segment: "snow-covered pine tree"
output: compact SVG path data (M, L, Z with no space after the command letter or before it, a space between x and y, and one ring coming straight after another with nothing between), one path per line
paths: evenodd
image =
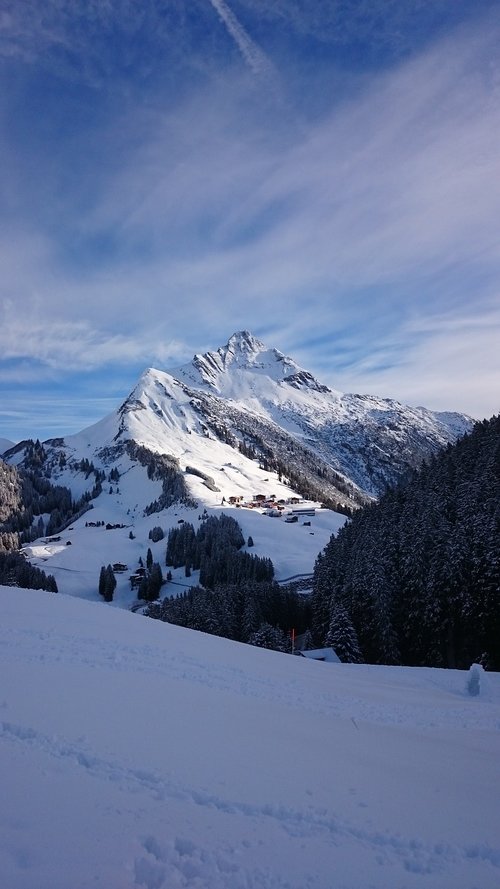
M342 663L361 663L363 659L354 627L345 608L341 604L336 604L333 609L330 624L325 641L326 645L332 647Z
M290 643L283 632L279 627L274 627L267 623L262 623L258 630L251 634L248 641L250 645L287 653L290 649Z

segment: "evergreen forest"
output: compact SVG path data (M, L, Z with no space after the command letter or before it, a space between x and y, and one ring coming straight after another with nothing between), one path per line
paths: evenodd
M96 478L93 490L83 494L77 501L73 500L70 489L61 485L54 485L50 480L50 469L45 476L45 464L47 460L47 452L42 444L30 440L18 446L25 448L25 457L23 465L18 467L10 466L0 460L0 552L16 551L24 544L44 535L54 535L92 507L91 501L101 493L104 473L96 468L87 460L83 460L78 464L74 464L74 469L83 473L88 478L91 474Z
M471 433L445 449L413 473L409 481L388 491L378 503L358 511L318 557L314 574L312 631L317 645L338 640L340 621L344 629L342 638L351 640L352 652L343 659L376 663L469 668L474 661L489 669L500 670L500 416L477 424Z
M0 552L0 585L11 586L16 586L28 589L39 589L57 593L58 591L57 584L53 575L48 575L42 570L30 564L23 555L17 552Z
M267 648L283 651L290 651L289 633L292 626L303 631L310 621L310 610L307 602L291 590L281 586L273 580L274 569L270 559L258 557L242 550L245 543L240 527L233 518L223 514L218 517L205 516L196 533L192 524L184 522L169 531L167 540L166 565L175 568L184 566L186 576L190 576L192 570L199 570L200 584L177 596L150 605L146 613L149 617Z

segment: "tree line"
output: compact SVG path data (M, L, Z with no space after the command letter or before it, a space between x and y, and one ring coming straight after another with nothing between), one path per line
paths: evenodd
M191 523L183 522L170 530L167 538L166 565L175 568L184 567L187 577L194 570L198 570L200 583L181 594L151 604L145 613L150 617L232 639L282 651L290 651L289 631L293 627L300 629L305 628L310 617L308 604L291 589L281 587L273 580L274 568L270 559L259 557L242 550L245 542L240 526L232 517L223 514L218 517L205 517L196 532ZM246 545L254 545L250 537Z
M429 460L404 483L389 490L378 503L361 509L331 540L317 560L314 575L312 628L317 645L332 639L340 616L363 660L375 663L438 666L468 668L473 661L498 671L500 662L500 417L476 424L473 431Z
M48 575L42 570L31 565L23 555L16 552L4 552L0 554L0 585L9 586L14 586L31 589L40 589L57 593L58 591L57 584L53 575Z
M92 499L100 495L105 475L104 471L98 469L87 458L71 463L71 468L84 474L87 479L92 473L96 479L92 491L87 491L75 501L68 487L50 482L50 469L47 465L48 457L46 449L39 441L28 440L21 443L24 454L22 465L16 467L0 462L0 551L12 551L42 536L56 534L90 508ZM63 468L67 462L64 453L60 452L58 459L59 467Z
M206 589L200 586L196 586L175 597L169 598L151 604L145 613L152 618L231 639L281 651L291 651L290 631L293 626L299 632L305 629L310 618L308 601L287 588L282 587L274 581L247 581L243 583L216 585L214 589Z
M136 460L147 469L148 478L162 481L162 492L158 498L146 507L144 515L151 515L169 507L177 502L196 507L197 503L191 496L185 479L180 467L178 459L171 455L154 453L145 447L129 440L126 444L127 452L131 459Z
M247 580L259 582L272 580L275 572L270 558L262 558L241 550L245 542L240 526L233 518L223 514L218 517L207 517L196 531L191 523L185 522L170 530L167 538L166 565L175 568L184 566L186 575L190 577L192 570L200 570L199 582L201 586L211 589L220 584L242 583Z

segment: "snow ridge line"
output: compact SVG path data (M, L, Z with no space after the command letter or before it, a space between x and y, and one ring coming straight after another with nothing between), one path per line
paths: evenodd
M292 581L303 579L307 579L312 581L314 576L313 573L304 573L296 574L290 577L277 579L277 583L281 584L285 584Z
M462 700L455 689L450 689L456 700L454 706L439 712L409 703L405 707L401 702L395 714L385 708L334 690L311 692L308 696L297 695L297 686L291 674L289 682L283 680L278 697L271 681L261 674L256 675L222 664L209 665L180 651L161 646L141 643L103 646L99 638L89 635L76 636L60 633L55 639L49 631L35 632L24 629L16 629L7 634L0 631L0 661L37 663L44 666L53 663L65 663L121 673L137 673L163 677L174 682L187 681L216 690L230 692L249 698L277 701L295 710L319 713L335 718L350 720L355 708L358 720L373 724L402 726L409 725L427 730L459 724L464 728L497 729L498 717L490 715L468 697ZM30 643L34 638L40 646L40 653L34 656L30 647L27 651L24 643ZM314 664L317 669L332 669L335 665Z
M109 761L75 744L50 737L29 727L3 721L0 725L0 737L7 742L25 744L52 758L71 761L79 767L86 769L92 777L109 781L133 791L141 790L160 802L167 799L191 802L197 806L213 809L222 814L239 815L250 818L269 818L292 837L315 837L319 829L329 834L335 845L346 839L366 843L403 861L405 868L410 872L426 874L442 871L444 863L455 864L461 861L482 860L500 869L500 847L495 848L487 844L477 844L461 848L447 844L428 844L417 838L409 839L400 835L366 830L343 822L325 809L315 809L309 805L305 811L268 803L260 805L227 799L190 787L184 787L163 777L154 771L129 768Z

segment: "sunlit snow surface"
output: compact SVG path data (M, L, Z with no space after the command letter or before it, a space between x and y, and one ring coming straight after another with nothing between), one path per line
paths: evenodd
M293 492L278 480L276 474L262 472L256 463L243 457L223 443L212 442L213 464L208 463L205 452L203 469L216 477L218 492L210 492L199 477L187 476L191 494L199 503L197 508L189 508L179 504L149 516L144 515L145 506L161 494L161 482L148 479L146 469L124 456L119 464L121 474L118 488L105 483L103 492L93 503L93 507L58 535L60 540L48 543L45 536L24 548L30 562L55 577L60 592L97 601L100 566L120 562L129 566L126 573L116 575L117 585L113 605L128 607L136 602L136 592L131 591L129 577L137 567L139 558L145 559L148 546L165 573L166 538L154 544L149 539L149 530L160 525L166 534L182 520L191 522L197 529L205 509L208 515L228 514L240 524L245 540L252 536L254 547L250 550L254 555L272 558L277 580L283 580L297 574L311 574L318 554L346 520L344 516L327 509L316 509L314 517L302 517L297 524L287 524L285 520L264 515L261 509L233 508L228 502L231 495L241 495L247 498L260 491L280 497L289 497ZM181 585L195 585L200 574L194 571L188 581L182 568L173 571L173 582L162 587L162 597L183 592ZM57 479L58 483L68 485L77 497L94 481L67 469ZM100 522L124 525L114 530L88 526L88 522ZM195 462L191 454L186 459L186 463Z
M496 889L500 884L500 847L498 785L500 742L500 674L482 675L479 697L466 694L466 672L323 664L263 650L171 626L101 604L42 592L0 588L0 655L3 680L0 695L0 753L2 788L0 815L0 875L4 889L178 889L474 889Z

